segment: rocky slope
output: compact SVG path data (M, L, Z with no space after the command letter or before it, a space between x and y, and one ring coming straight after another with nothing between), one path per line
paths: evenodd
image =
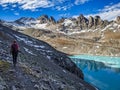
M88 54L101 55L116 56L120 56L120 16L117 17L116 20L112 21L103 20L98 16L93 17L91 16L88 18L87 18L82 15L76 18L63 18L57 21L52 17L48 17L47 15L44 15L36 19L24 18L18 19L19 22L24 23L21 25L17 23L13 22L12 21L12 26L11 23L2 23L13 29L23 33L29 35L33 37L47 42L51 45L58 50L68 54Z
M91 86L87 83L82 80L83 79L83 75L81 70L77 68L75 64L66 56L66 54L56 51L56 50L46 43L33 38L15 31L14 31L7 27L1 24L0 25L0 90L95 90L95 88ZM19 53L17 68L13 68L12 63L11 65L12 59L10 53L9 55L10 45L11 43L15 38L18 42L22 53Z

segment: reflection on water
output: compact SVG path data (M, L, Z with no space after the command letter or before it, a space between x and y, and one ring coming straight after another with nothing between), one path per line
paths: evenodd
M93 60L86 60L74 58L73 60L77 65L81 70L82 68L82 70L87 68L89 70L87 71L92 71L96 72L101 69L110 69L115 72L118 73L120 73L120 68L113 68L109 66L107 66L103 63L101 62L97 62Z
M120 68L116 68L110 67L110 64L109 66L104 63L100 62L96 61L98 62L91 60L85 60L77 58L72 58L73 62L75 62L77 66L81 69L82 69L82 70L84 74L85 81L86 81L92 84L101 90L120 90Z
M97 71L102 68L105 68L105 65L102 63L97 62L88 60L89 61L86 60L74 59L74 61L77 65L79 68L83 69L88 68L89 71L93 70L91 71Z
M104 56L100 56L86 55L73 55L75 56L71 56L69 57L74 59L75 58L79 59L92 60L99 62L103 62L106 66L118 68L120 68L120 57L114 57Z

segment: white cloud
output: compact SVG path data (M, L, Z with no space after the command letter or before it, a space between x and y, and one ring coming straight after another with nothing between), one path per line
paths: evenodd
M79 17L77 16L79 15L75 15L71 17L76 18Z
M16 10L12 8L9 10L13 11Z
M63 17L69 17L70 15L70 13L64 13L66 14L61 14L58 16Z
M2 4L2 8L3 6L4 8L8 6L7 4Z
M0 5L7 4L14 4L13 7L17 7L15 5L16 3L20 5L20 9L21 8L25 10L27 9L31 10L35 10L37 8L45 8L54 6L54 3L48 0L30 0L32 1L28 0L0 0Z
M13 13L17 16L19 16L19 13L17 12Z
M104 8L99 10L99 12L95 14L91 14L85 15L85 17L94 16L92 17L96 16L100 16L103 20L107 20L112 21L110 20L115 20L117 16L120 16L120 3L117 3L117 4L105 6ZM78 17L78 15L74 15L73 17Z
M93 16L98 15L103 19L105 20L105 19L109 20L113 20L118 16L120 16L120 3L117 3L117 4L106 6L102 9L101 9L99 13L95 14L93 14Z
M83 3L87 2L91 0L75 0L74 4L75 2L75 5L85 4Z
M37 8L41 8L39 7L45 8L54 6L55 5L51 2L47 0L40 0L42 1L38 0L34 0L34 1L27 2L21 6L23 7L21 8L26 9L35 10Z
M6 7L3 8L3 10L8 10L10 8L6 6Z
M70 5L66 6L68 5L64 6L56 6L55 9L59 10L57 11L64 10L65 11L71 8L73 5L72 4Z
M15 4L12 5L13 9L14 8L18 6Z
M32 10L33 11L37 9L38 8L44 8L53 7L58 10L66 10L70 8L74 5L84 4L86 2L90 0L75 0L73 5L72 0L0 0L0 6L1 4L4 8L5 5L11 5L14 9L16 6L20 6L18 7L24 10Z
M0 4L5 4L10 3L14 4L12 3L19 3L25 1L23 0L0 0Z

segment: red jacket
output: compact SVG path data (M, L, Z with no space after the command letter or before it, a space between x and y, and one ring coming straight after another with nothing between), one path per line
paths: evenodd
M13 43L11 46L11 51L13 52L17 52L19 49L19 47L17 43Z

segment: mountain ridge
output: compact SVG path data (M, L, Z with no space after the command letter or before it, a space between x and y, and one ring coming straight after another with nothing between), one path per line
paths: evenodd
M110 23L115 23L119 24L120 22L120 16L116 17L116 20L114 21L103 20L99 17L101 16L94 16L96 17L89 16L89 18L84 17L82 14L76 18L62 18L56 21L54 18L55 17L50 16L50 17L47 15L42 15L39 17L35 19L36 18L26 17L21 17L21 18L16 20L12 22L6 22L7 25L13 26L20 29L32 28L39 29L46 29L51 30L51 29L66 33L73 32L81 31L85 30L87 31L93 29L91 30L100 29L104 29L106 26L112 24Z
M41 40L42 40L48 43L58 50L71 55L82 54L102 55L113 56L120 56L120 52L119 54L120 48L119 50L120 42L120 16L117 17L116 20L112 21L103 20L99 17L101 16L95 16L94 19L91 15L89 18L84 17L82 14L77 18L61 18L60 20L56 21L55 21L53 17L50 19L52 17L49 17L46 15L41 16L35 20L27 22L23 20L27 20L30 19L30 18L22 20L22 25L14 23L15 22L8 23L10 22L3 22L1 23L8 27L13 29L14 30L28 35L38 39ZM110 48L111 46L112 48L112 49ZM19 20L21 20L20 18Z

